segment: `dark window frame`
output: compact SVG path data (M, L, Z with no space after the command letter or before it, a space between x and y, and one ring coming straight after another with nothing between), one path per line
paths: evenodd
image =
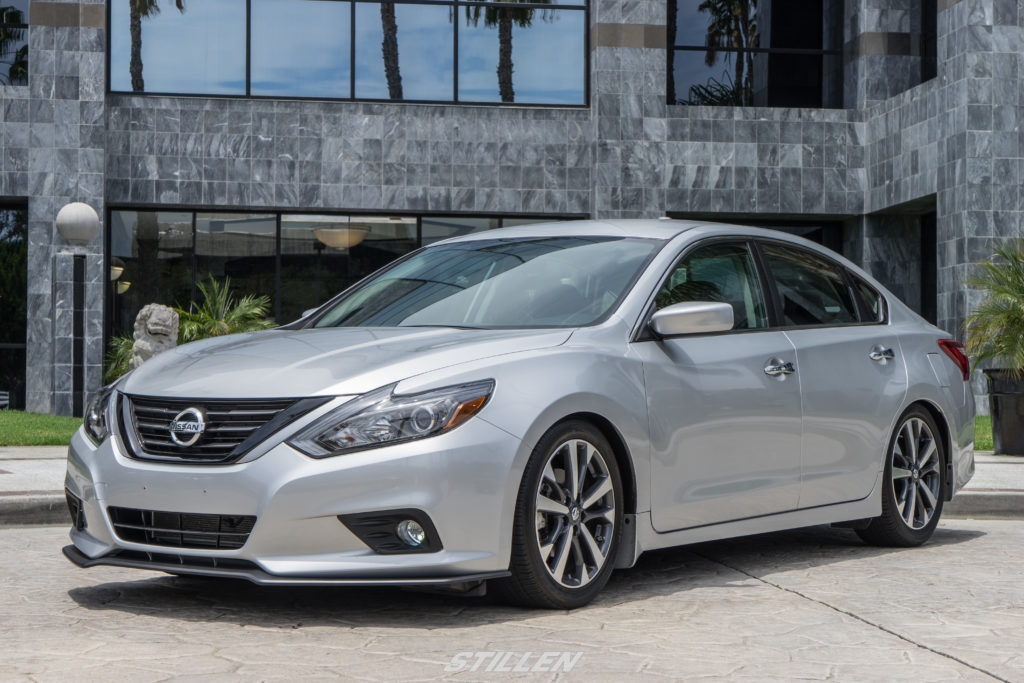
M389 99L361 98L355 97L355 68L356 4L381 4L388 0L350 0L351 12L349 27L349 97L269 95L251 95L251 80L252 0L246 0L245 94L214 94L119 90L112 89L111 60L113 36L110 7L106 13L106 45L105 56L106 94L110 95L268 100L389 103L394 104L420 104L443 105L586 109L590 108L590 36L591 0L554 0L551 5L530 2L514 3L515 9L559 10L583 12L583 84L582 103L576 104L537 103L528 101L504 102L466 101L458 99L459 43L459 26L463 8L476 7L494 7L507 8L511 3L496 2L492 0L390 0L396 5L412 5L450 7L453 15L453 70L452 99L441 100ZM108 4L120 0L109 0Z
M679 52L707 52L707 45L675 44L676 9L678 2L687 2L692 0L668 0L667 5L668 18L667 23L668 30L667 41L667 104L674 106L734 106L753 107L764 106L770 108L788 108L784 105L691 105L678 101L675 85L674 69L675 55ZM785 54L800 55L814 55L824 57L833 56L843 59L843 52L842 48L830 49L818 49L771 47L715 47L715 53L781 55ZM831 109L843 108L844 103L840 102L834 106L800 107L795 108ZM839 4L841 14L843 4Z

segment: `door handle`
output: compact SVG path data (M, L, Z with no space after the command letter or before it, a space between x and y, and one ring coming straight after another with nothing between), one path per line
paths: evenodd
M795 369L792 362L784 361L778 358L773 358L769 360L764 368L764 373L769 376L781 378L794 373Z
M894 353L892 349L879 345L875 345L868 354L871 360L881 362L891 360L894 358Z

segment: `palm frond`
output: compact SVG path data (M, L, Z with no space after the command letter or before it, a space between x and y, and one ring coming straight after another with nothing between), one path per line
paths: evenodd
M1016 380L1024 371L1024 239L1018 238L998 244L991 259L977 266L973 277L965 282L981 293L982 298L965 319L966 349L975 360L975 367L982 363L991 362L1003 365Z
M109 384L129 371L134 339L130 336L117 336L110 339L105 362L104 383Z

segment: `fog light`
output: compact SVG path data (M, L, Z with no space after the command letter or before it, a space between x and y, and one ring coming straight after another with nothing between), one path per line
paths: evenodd
M415 547L422 545L426 538L426 534L422 526L414 520L407 519L400 522L396 528L396 533L399 539L410 546Z

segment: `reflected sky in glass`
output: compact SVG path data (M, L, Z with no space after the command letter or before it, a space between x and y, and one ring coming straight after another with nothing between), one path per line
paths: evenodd
M709 27L715 18L714 13L710 8L703 11L699 9L702 3L698 0L676 0L676 30L674 44L678 46L706 46L706 38ZM770 13L770 4L768 0L761 0L756 5L748 0L747 5L749 12L748 16L755 25L760 23L760 19L766 20ZM748 42L741 45L732 45L730 40L725 41L726 45L737 47L756 47L760 44L756 34L747 37ZM726 9L737 3L711 3L712 7L719 5ZM732 21L727 21L728 25L732 25Z
M411 5L395 3L400 74L402 78L403 99L414 100L451 101L453 94L454 69L453 64L454 31L452 27L452 8L447 6ZM356 78L355 97L367 99L389 99L382 48L383 36L380 7L378 3L356 3Z
M146 91L154 92L206 94L245 94L246 0L204 0L187 3L185 12L178 12L172 0L160 0L160 13L142 19L142 50L143 76ZM110 61L110 88L116 91L131 91L130 62L131 53L129 0L114 0L110 5L111 38Z
M8 9L12 8L20 12L21 12L21 21L17 23L27 24L29 20L29 13L28 8L29 4L29 0L0 0L0 9ZM5 14L7 20L13 21L13 17Z
M568 10L537 10L529 27L522 27L513 23L512 40L513 86L516 102L543 104L583 104L584 64L584 12ZM462 16L459 33L459 101L486 102L500 102L497 72L499 50L498 27L486 25L482 18L476 25Z
M351 11L350 2L313 0L252 0L251 91L252 95L268 95L343 98L350 98L350 27Z

